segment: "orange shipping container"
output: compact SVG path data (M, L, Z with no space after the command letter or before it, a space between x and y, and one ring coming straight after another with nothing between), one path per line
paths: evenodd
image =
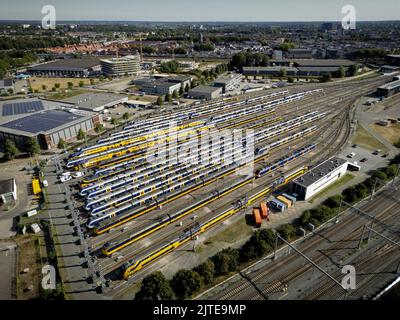
M276 198L287 206L287 208L290 208L292 206L292 202L284 197L283 196L279 196Z
M256 226L261 226L262 221L261 219L260 210L256 208L253 209L253 214Z
M267 204L265 202L261 202L260 204L261 214L261 218L263 219L267 218L269 214L269 210Z

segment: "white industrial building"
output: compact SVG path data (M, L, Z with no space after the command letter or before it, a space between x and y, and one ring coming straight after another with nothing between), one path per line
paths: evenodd
M17 188L16 183L14 178L10 178L10 179L0 181L0 202L4 204L8 203L13 200L14 201L18 200L17 199Z
M340 158L334 157L313 168L308 172L304 175L297 179L293 181L292 186L292 192L298 194L299 198L306 200L312 197L317 194L340 178L346 174L348 163L346 160Z

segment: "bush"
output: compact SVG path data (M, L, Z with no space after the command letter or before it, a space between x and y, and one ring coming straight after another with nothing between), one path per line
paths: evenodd
M239 251L236 249L228 248L221 251L212 257L211 260L214 264L215 268L215 275L218 276L225 275L237 269L239 258Z
M142 284L140 291L136 294L135 299L138 300L155 300L164 299L168 300L173 298L173 291L168 280L164 276L160 271L157 271L147 276L143 279Z
M330 208L335 209L340 207L340 204L343 197L341 196L343 195L335 195L330 197L323 202L324 205Z
M195 271L201 276L205 285L207 285L212 284L214 280L215 268L214 264L211 260L207 260L207 261L196 267L194 270Z
M178 299L183 299L187 298L202 287L203 283L203 279L196 271L188 270L179 270L174 276L171 281L171 285L175 294Z

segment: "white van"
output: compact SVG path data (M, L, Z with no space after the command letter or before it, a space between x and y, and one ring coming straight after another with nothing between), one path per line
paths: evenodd
M350 158L354 158L355 157L355 153L351 153L346 157Z

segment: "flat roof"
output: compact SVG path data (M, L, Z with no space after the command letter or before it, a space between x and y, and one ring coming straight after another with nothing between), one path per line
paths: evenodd
M13 79L0 79L0 88L12 87L13 85Z
M217 87L202 85L200 85L190 90L189 93L191 92L202 93L213 93L213 92L222 90L222 88L221 87Z
M80 71L94 67L100 65L100 58L83 58L81 59L64 59L43 64L29 67L28 70L37 71L65 71L63 70L72 71Z
M327 67L330 66L344 66L342 67L350 66L355 64L355 62L349 60L341 59L297 59L292 61L301 67L325 66Z
M293 181L298 185L300 185L306 188L313 184L322 179L339 167L348 162L346 160L336 157L335 157L328 160L313 168L308 172L299 178Z
M386 84L379 87L378 89L389 90L396 88L400 86L400 80L397 80Z
M5 131L2 129L9 129L15 133L30 134L49 133L55 129L88 117L82 114L73 113L62 110L57 110L46 110L7 122L0 125L0 131Z
M34 101L12 102L3 104L2 111L2 116L9 116L21 114L31 113L39 111L44 110L44 106L42 101L36 100Z
M310 66L306 67L298 67L296 68L300 71L307 72L317 71L334 72L336 71L341 67L337 66ZM344 69L348 69L349 68L345 66Z
M278 73L281 69L285 69L287 71L295 71L299 70L295 67L289 66L270 66L266 67L243 67L243 71L278 71Z
M122 99L126 99L129 97L123 95L108 93L95 92L91 93L85 93L78 95L63 100L61 101L76 105L79 108L92 110L107 105L115 103L115 104L119 103Z
M218 78L213 82L216 83L226 83L233 80L236 80L242 76L241 74L232 74L228 75L222 76Z
M1 180L0 183L0 194L2 195L8 193L10 193L14 191L14 178L9 178L11 179Z

